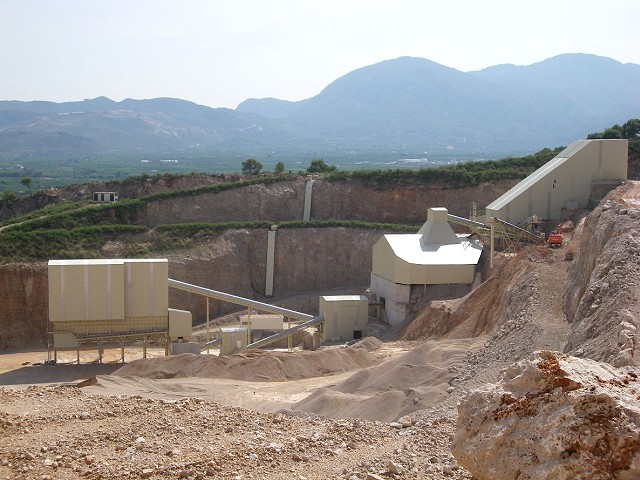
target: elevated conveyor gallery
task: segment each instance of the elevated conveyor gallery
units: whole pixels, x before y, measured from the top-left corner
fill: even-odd
[[[535,171],[486,207],[486,224],[493,217],[514,224],[522,224],[529,218],[535,215],[546,220],[560,220],[564,209],[588,208],[589,202],[594,184],[600,185],[608,181],[612,188],[627,178],[628,152],[628,139],[600,139],[598,140],[581,140],[573,143],[554,158]]]

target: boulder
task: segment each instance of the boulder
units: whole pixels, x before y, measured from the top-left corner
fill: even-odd
[[[471,393],[461,401],[458,407],[458,427],[452,443],[452,451],[459,463],[471,472],[477,480],[526,479],[640,479],[640,396],[639,369],[629,366],[619,368],[587,359],[581,359],[556,352],[542,351],[507,368],[500,382]]]

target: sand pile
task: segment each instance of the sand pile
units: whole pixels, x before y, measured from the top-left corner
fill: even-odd
[[[385,344],[376,337],[370,336],[363,339],[352,345],[352,347],[357,349],[360,348],[364,349],[369,352],[371,352],[379,349]]]
[[[316,351],[282,352],[254,350],[229,356],[214,356],[189,354],[149,359],[136,360],[116,371],[113,375],[124,377],[132,376],[155,379],[194,377],[213,378],[219,377],[252,381],[287,381],[327,375],[372,366],[377,360],[366,348],[345,347],[343,348],[327,348]]]
[[[424,409],[447,398],[454,383],[469,354],[481,346],[483,340],[473,339],[451,341],[443,340],[438,342],[428,341],[395,359],[386,362],[378,366],[359,371],[344,381],[332,387],[319,389],[308,397],[294,405],[292,409],[310,412],[333,418],[364,418],[370,420],[390,421],[418,410]]]

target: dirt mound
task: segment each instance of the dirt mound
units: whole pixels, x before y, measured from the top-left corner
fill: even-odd
[[[407,327],[402,337],[403,341],[443,337],[458,338],[474,337],[491,331],[502,319],[511,315],[516,307],[517,299],[523,295],[528,295],[526,288],[522,283],[534,267],[534,263],[526,260],[527,253],[523,252],[510,257],[506,256],[497,257],[493,271],[487,280],[477,288],[461,299],[438,301],[431,302]]]
[[[370,336],[363,339],[352,345],[354,349],[355,348],[362,348],[369,352],[371,352],[379,349],[383,346],[383,342],[377,338],[372,336]]]
[[[469,339],[450,341],[428,341],[393,360],[388,361],[378,366],[359,371],[344,381],[332,387],[318,390],[305,399],[294,405],[291,409],[310,412],[333,418],[364,418],[370,420],[390,421],[439,402],[448,396],[451,385],[458,376],[458,371],[463,367],[468,355],[482,344],[480,340]]]
[[[295,380],[332,374],[372,366],[377,360],[364,348],[344,347],[346,348],[328,348],[317,351],[281,352],[254,350],[230,356],[216,356],[187,354],[149,359],[136,360],[116,371],[113,375],[122,377],[133,376],[154,379],[193,377],[213,378],[218,377],[254,381],[280,381]]]

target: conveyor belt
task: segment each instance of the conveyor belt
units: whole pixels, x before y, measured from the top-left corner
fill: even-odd
[[[171,287],[240,305],[276,314],[280,314],[288,318],[303,320],[303,323],[250,344],[245,347],[246,349],[253,348],[259,348],[274,342],[282,338],[289,336],[297,331],[323,322],[324,318],[311,315],[287,309],[273,305],[218,291],[190,284],[169,278],[168,283]],[[207,348],[220,342],[220,339],[214,339],[201,347],[201,350],[206,350]]]

